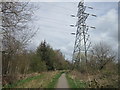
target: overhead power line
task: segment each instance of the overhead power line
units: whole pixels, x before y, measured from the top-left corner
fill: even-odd
[[[69,25],[72,27],[77,27],[77,29],[76,33],[73,32],[70,34],[75,35],[76,35],[74,47],[73,56],[72,61],[74,65],[74,67],[78,67],[79,66],[82,59],[81,58],[81,54],[84,54],[86,63],[88,62],[87,56],[87,52],[88,52],[91,45],[91,42],[89,40],[90,35],[88,33],[89,28],[95,29],[95,28],[94,26],[90,26],[86,25],[86,21],[88,17],[88,16],[92,16],[97,17],[96,15],[87,13],[85,11],[87,7],[87,6],[84,5],[84,1],[82,0],[83,1],[79,2],[78,7],[78,11],[77,15],[72,15],[70,16],[75,18],[76,16],[78,19],[77,24],[75,25]],[[93,9],[92,7],[88,7],[89,9]]]
[[[56,4],[57,3],[53,4],[49,3],[49,5],[51,5],[53,7],[57,7],[63,9],[72,13],[73,11],[74,13],[74,11],[73,7],[67,8],[69,7],[61,6],[60,3]],[[75,4],[75,8],[78,8],[76,6]],[[45,2],[45,4],[46,4],[46,3]],[[74,3],[73,2],[73,4],[74,4]],[[59,5],[58,6],[58,4],[59,4]]]

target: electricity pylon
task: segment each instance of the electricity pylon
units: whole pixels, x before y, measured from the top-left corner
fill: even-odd
[[[86,63],[87,63],[87,52],[90,47],[91,43],[92,42],[87,42],[89,41],[89,37],[90,35],[88,33],[89,26],[87,26],[85,22],[88,17],[90,14],[85,12],[86,8],[86,6],[84,6],[84,1],[80,1],[82,2],[79,2],[78,7],[78,11],[77,16],[78,20],[76,25],[74,26],[77,26],[76,36],[74,48],[72,61],[74,65],[74,67],[78,67],[81,61],[81,54],[84,54]],[[92,9],[94,8],[91,7],[87,7]],[[70,16],[74,17],[76,16],[72,15]],[[94,28],[95,30],[95,27],[91,27],[89,28]],[[92,15],[94,14],[91,15],[96,17],[96,15]],[[74,34],[73,32],[72,34]]]

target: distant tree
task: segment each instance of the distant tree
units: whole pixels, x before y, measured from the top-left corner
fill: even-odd
[[[50,45],[45,42],[47,41],[43,41],[43,43],[42,41],[40,45],[37,49],[37,55],[41,57],[41,60],[45,62],[48,70],[58,70],[67,69],[68,67],[68,63],[69,62],[65,61],[65,58],[60,50],[53,50],[50,46]]]
[[[54,67],[58,70],[62,70],[67,68],[68,66],[67,65],[67,61],[66,63],[65,58],[60,50],[56,50],[54,51],[55,53],[55,57],[54,64],[55,66]]]
[[[47,66],[47,69],[50,70],[54,70],[53,64],[53,60],[54,52],[52,48],[46,43],[46,41],[43,42],[42,41],[40,45],[37,49],[37,53],[41,58],[41,60],[45,62]]]

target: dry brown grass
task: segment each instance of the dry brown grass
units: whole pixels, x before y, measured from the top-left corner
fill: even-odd
[[[81,73],[75,70],[73,71],[71,71],[70,74],[72,79],[74,79],[86,82],[88,83],[89,87],[94,88],[98,88],[96,87],[102,88],[100,87],[108,88],[106,87],[113,88],[117,88],[118,86],[118,75],[113,73],[103,72],[99,72],[96,74],[89,74],[90,82],[88,79],[88,74],[86,73]]]
[[[22,85],[15,87],[18,88],[45,88],[52,79],[57,73],[60,73],[57,71],[53,71],[49,72],[44,72],[40,74],[43,74],[43,77],[38,79],[33,80],[25,83]]]

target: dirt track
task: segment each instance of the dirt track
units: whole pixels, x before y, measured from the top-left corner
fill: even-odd
[[[67,80],[65,76],[65,73],[63,73],[59,79],[57,85],[56,89],[57,88],[69,88],[69,86]]]

